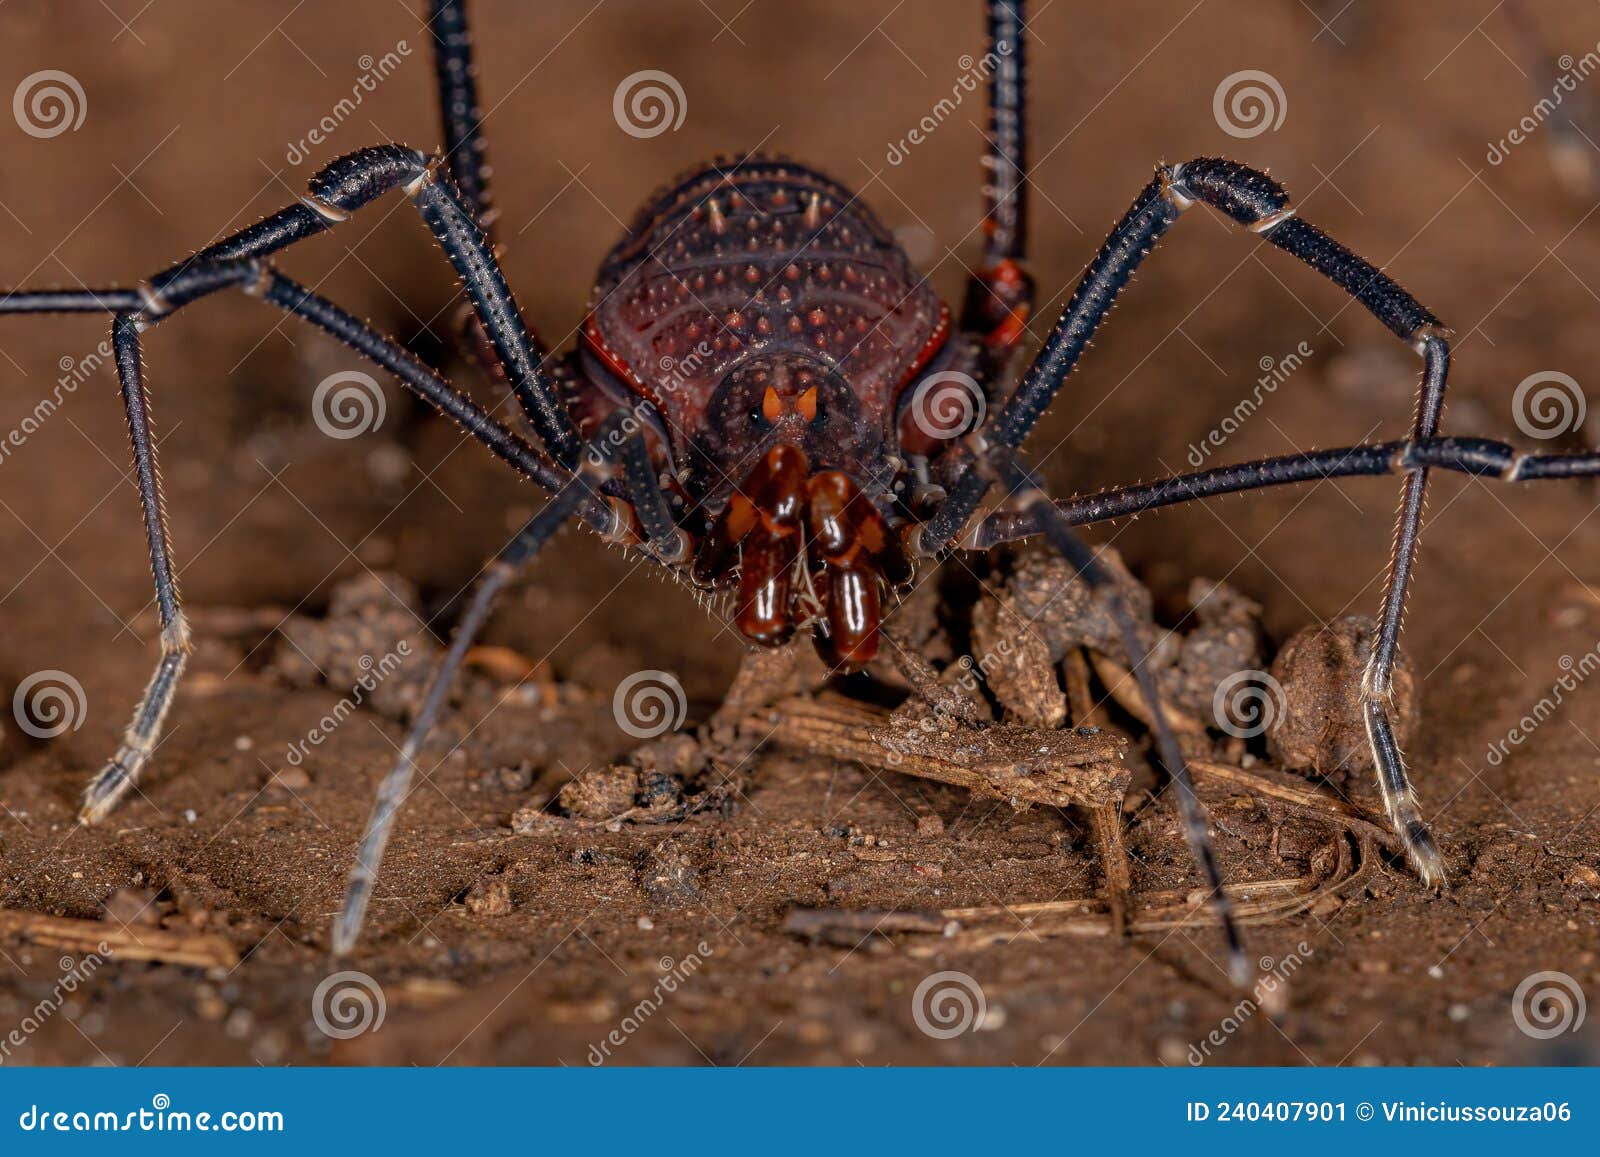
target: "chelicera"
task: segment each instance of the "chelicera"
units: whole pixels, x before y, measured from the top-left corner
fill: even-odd
[[[108,313],[163,629],[161,657],[118,750],[85,792],[83,822],[104,819],[149,764],[190,649],[166,526],[141,361],[140,332],[205,295],[235,287],[322,329],[387,371],[552,497],[486,568],[374,807],[332,941],[337,954],[354,948],[391,827],[454,675],[498,594],[567,520],[580,520],[610,540],[643,550],[688,581],[729,595],[734,623],[751,644],[774,647],[807,628],[831,666],[857,668],[877,654],[883,617],[920,560],[1042,535],[1101,596],[1117,620],[1188,839],[1228,936],[1235,975],[1247,973],[1199,803],[1152,677],[1138,629],[1107,570],[1071,528],[1218,494],[1349,475],[1401,474],[1401,503],[1389,576],[1361,692],[1361,708],[1388,816],[1422,879],[1443,883],[1443,861],[1420,815],[1391,722],[1393,670],[1431,468],[1517,481],[1600,474],[1600,453],[1526,455],[1501,442],[1439,436],[1450,351],[1440,322],[1392,279],[1296,215],[1283,188],[1264,174],[1219,158],[1159,166],[1094,258],[1037,353],[1010,387],[1034,301],[1026,260],[1023,0],[986,0],[990,56],[983,251],[958,315],[941,304],[901,249],[854,194],[808,167],[754,156],[702,167],[655,197],[604,263],[583,336],[573,354],[550,356],[527,325],[496,260],[478,104],[463,0],[432,0],[429,13],[447,148],[436,158],[390,143],[336,159],[311,180],[307,196],[129,289],[15,290],[0,297],[0,313]],[[1338,284],[1423,360],[1424,374],[1409,438],[1245,462],[1057,502],[1044,498],[1018,453],[1138,266],[1184,212],[1201,201]],[[267,257],[342,222],[393,189],[405,192],[462,280],[472,304],[468,342],[519,403],[529,436],[502,424],[402,345],[277,271]],[[997,486],[1007,500],[985,514],[984,501]]]

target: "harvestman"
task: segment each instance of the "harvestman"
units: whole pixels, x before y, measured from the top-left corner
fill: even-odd
[[[389,372],[552,498],[488,564],[377,799],[332,939],[338,954],[354,948],[395,816],[455,673],[497,596],[568,520],[579,519],[608,540],[637,548],[699,587],[731,593],[735,624],[750,642],[770,647],[807,628],[833,668],[856,669],[877,654],[884,608],[913,577],[916,560],[1042,535],[1110,605],[1151,718],[1160,760],[1175,786],[1183,827],[1227,934],[1235,975],[1248,974],[1187,765],[1163,710],[1135,622],[1104,566],[1071,528],[1229,492],[1351,475],[1403,475],[1393,557],[1360,697],[1386,811],[1417,873],[1432,886],[1444,882],[1442,859],[1420,813],[1390,721],[1393,670],[1431,468],[1518,481],[1600,474],[1600,453],[1526,455],[1501,442],[1438,435],[1450,352],[1441,322],[1390,278],[1296,214],[1284,189],[1265,174],[1221,158],[1159,166],[1101,247],[1035,358],[1006,393],[1035,298],[1026,253],[1023,0],[986,0],[990,55],[983,256],[955,320],[877,219],[845,187],[801,165],[755,155],[699,168],[653,198],[603,264],[581,342],[570,354],[550,355],[527,325],[498,264],[469,36],[462,0],[432,0],[430,14],[446,148],[433,158],[394,143],[358,150],[317,172],[301,200],[128,289],[15,290],[0,298],[0,313],[109,313],[162,626],[160,660],[118,750],[86,790],[81,821],[100,821],[134,785],[149,761],[190,650],[167,531],[141,358],[141,332],[203,296],[235,287],[321,329]],[[1423,359],[1424,372],[1408,439],[1259,459],[1068,500],[1047,501],[1018,454],[1137,267],[1182,214],[1202,201],[1335,282]],[[268,256],[331,228],[395,188],[410,199],[468,290],[472,344],[519,404],[531,438],[501,423],[402,345],[277,271]],[[976,429],[931,429],[922,416],[987,413]],[[986,515],[979,509],[997,485],[1008,503]]]

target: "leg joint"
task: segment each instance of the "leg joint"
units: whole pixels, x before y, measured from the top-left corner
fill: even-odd
[[[1237,222],[1259,233],[1265,233],[1293,216],[1289,195],[1283,186],[1265,174],[1232,161],[1219,158],[1199,158],[1168,169],[1169,199],[1178,203],[1174,194],[1208,203]]]
[[[313,176],[310,181],[308,205],[330,221],[340,220],[392,189],[413,182],[427,171],[429,160],[425,154],[405,146],[392,144],[368,147],[339,158]]]

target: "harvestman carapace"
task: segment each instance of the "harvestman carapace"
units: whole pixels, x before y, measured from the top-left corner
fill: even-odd
[[[411,783],[417,756],[497,595],[569,519],[650,556],[692,584],[729,594],[734,624],[751,643],[773,647],[805,628],[833,668],[858,669],[878,652],[881,619],[923,559],[1042,535],[1110,605],[1152,722],[1158,756],[1174,784],[1184,831],[1226,929],[1236,977],[1247,971],[1185,759],[1164,714],[1137,626],[1108,571],[1071,528],[1222,493],[1350,475],[1402,475],[1399,518],[1377,634],[1361,687],[1362,709],[1387,813],[1419,875],[1433,885],[1445,879],[1440,855],[1421,816],[1391,724],[1392,678],[1430,468],[1518,481],[1600,474],[1600,454],[1526,455],[1501,442],[1438,436],[1450,353],[1441,322],[1389,277],[1295,214],[1284,188],[1259,171],[1213,157],[1158,167],[1093,259],[1038,353],[1008,390],[1034,302],[1034,282],[1026,268],[1025,26],[1023,0],[987,0],[989,100],[982,253],[958,317],[943,305],[894,240],[854,193],[807,166],[753,155],[700,167],[651,199],[604,262],[578,348],[551,356],[527,325],[498,264],[470,42],[462,0],[434,0],[429,11],[446,148],[432,157],[395,143],[358,150],[317,172],[302,199],[128,289],[17,290],[0,297],[0,313],[109,313],[162,626],[161,658],[119,748],[85,792],[83,822],[105,818],[149,762],[190,650],[164,515],[141,358],[141,332],[199,298],[235,287],[323,330],[387,371],[552,497],[486,567],[376,802],[332,939],[339,954],[355,946],[393,821]],[[1131,276],[1163,235],[1199,201],[1334,281],[1421,357],[1424,370],[1410,438],[1223,466],[1065,501],[1046,500],[1018,454]],[[268,256],[333,227],[396,188],[409,197],[471,298],[470,344],[521,406],[529,437],[498,421],[405,347],[277,271]],[[936,430],[914,419],[923,411],[985,415],[974,427]],[[1006,501],[984,514],[984,499],[997,488]]]

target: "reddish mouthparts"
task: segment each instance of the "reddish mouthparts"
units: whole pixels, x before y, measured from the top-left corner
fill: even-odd
[[[788,641],[799,624],[821,611],[814,639],[819,654],[833,669],[858,670],[878,653],[885,586],[909,581],[913,570],[898,541],[877,509],[846,474],[837,470],[811,474],[805,453],[793,445],[777,444],[766,452],[717,519],[696,566],[711,581],[727,579],[738,568],[738,594],[734,622],[745,638],[768,647]],[[797,584],[802,553],[810,584]],[[810,605],[812,591],[821,607]]]

